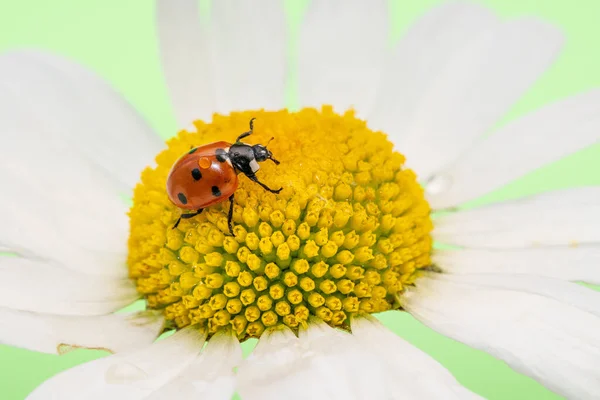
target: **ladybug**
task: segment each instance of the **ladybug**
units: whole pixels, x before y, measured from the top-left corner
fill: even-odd
[[[241,134],[233,144],[223,141],[213,143],[193,148],[177,160],[169,173],[166,186],[169,199],[177,208],[194,211],[182,214],[173,227],[177,227],[182,219],[188,219],[200,214],[205,208],[229,199],[230,205],[228,216],[229,231],[233,235],[232,221],[234,194],[238,186],[238,173],[242,173],[268,191],[277,194],[283,189],[272,189],[258,180],[256,173],[260,168],[258,163],[269,159],[277,165],[280,163],[273,156],[266,146],[260,144],[252,145],[246,144],[240,141],[253,133],[253,123],[256,118],[252,118],[249,124],[250,130]]]

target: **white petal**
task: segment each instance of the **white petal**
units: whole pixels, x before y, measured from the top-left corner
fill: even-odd
[[[0,148],[0,183],[11,191],[0,198],[0,242],[3,247],[28,258],[54,261],[72,270],[97,275],[109,275],[123,278],[127,276],[126,257],[128,229],[126,204],[119,198],[115,189],[102,170],[75,154],[68,156],[64,153],[70,151],[67,143],[49,136],[37,146],[33,145],[28,150],[23,143],[5,140]],[[38,124],[33,119],[31,124]]]
[[[285,14],[281,2],[268,2],[258,8],[253,1],[219,1],[211,5],[211,18],[199,18],[198,3],[194,0],[158,0],[157,5],[157,20],[163,69],[179,125],[184,128],[197,119],[211,120],[213,112],[228,113],[235,110],[256,109],[280,109],[284,107],[286,68],[286,50],[287,36]]]
[[[374,100],[386,53],[388,26],[387,2],[379,0],[366,2],[357,0],[331,0],[329,1],[314,1],[310,3],[300,29],[298,64],[298,89],[299,103],[301,107],[319,107],[324,104],[332,104],[339,113],[351,108],[356,109],[359,115],[370,109]]]
[[[384,370],[387,375],[388,395],[387,399],[447,399],[480,398],[459,384],[449,371],[427,354],[421,351],[387,329],[372,316],[354,318],[351,323],[352,333],[358,340],[358,345],[375,353],[384,366]]]
[[[376,357],[357,346],[356,340],[352,335],[335,330],[322,323],[311,323],[306,331],[301,333],[300,340],[287,328],[264,333],[251,356],[238,367],[238,391],[244,400],[260,399],[264,400],[285,398],[290,400],[311,399],[344,399],[385,398],[385,389],[382,378],[384,375]]]
[[[497,276],[464,279],[466,276],[436,277],[432,276],[418,279],[413,287],[403,297],[403,306],[420,321],[443,334],[478,349],[483,350],[505,361],[515,370],[532,377],[553,391],[568,398],[594,399],[600,390],[600,318],[584,310],[584,302],[600,294],[584,288],[574,288],[576,284],[547,279],[537,282],[530,277],[520,277],[511,288],[507,278],[499,282]],[[567,285],[572,285],[566,294],[556,293],[556,289],[564,291]],[[589,294],[581,295],[581,290],[588,290]]]
[[[493,125],[551,64],[562,45],[562,36],[556,29],[531,17],[491,26],[487,31],[476,35],[474,39],[442,67],[437,66],[435,72],[430,76],[431,82],[422,95],[414,111],[412,120],[405,134],[401,133],[397,148],[407,156],[407,164],[425,181],[449,163],[455,161],[477,138],[490,129]]]
[[[59,155],[67,159],[72,155],[79,155],[101,170],[113,181],[122,185],[124,194],[130,195],[133,187],[139,180],[142,170],[153,163],[156,155],[164,146],[163,142],[140,115],[124,98],[99,76],[75,62],[47,53],[32,50],[5,53],[0,58],[0,87],[2,87],[1,108],[7,103],[18,102],[26,112],[14,127],[2,119],[0,127],[3,137],[24,143],[29,147],[37,147],[52,151],[47,142],[58,141],[68,145]],[[50,165],[40,164],[34,165],[37,171]],[[31,156],[23,148],[22,157]],[[6,130],[7,126],[15,129]]]
[[[524,274],[549,277],[573,281],[580,281],[595,284],[600,284],[600,245],[591,245],[587,246],[575,246],[553,247],[518,249],[500,249],[494,250],[478,249],[436,250],[432,258],[433,262],[444,271],[454,274],[494,274],[515,275]]]
[[[225,333],[218,333],[211,338],[201,356],[192,361],[177,377],[149,396],[147,400],[155,399],[157,400],[170,398],[175,399],[230,400],[234,394],[235,386],[234,367],[238,365],[242,359],[241,347],[238,341],[233,335]]]
[[[522,275],[474,274],[457,275],[447,274],[441,274],[435,278],[451,282],[481,287],[486,287],[520,291],[539,295],[557,300],[564,304],[571,305],[579,309],[590,313],[600,317],[600,293],[580,285],[562,280],[552,278]]]
[[[0,185],[11,189],[0,200],[0,247],[33,258],[54,260],[74,270],[103,275],[126,276],[125,258],[128,229],[125,203],[119,198],[119,194],[129,195],[144,166],[152,163],[156,152],[160,149],[160,141],[134,111],[120,96],[98,78],[78,65],[51,55],[33,52],[7,53],[0,57],[0,128],[4,139],[0,148]]]
[[[472,248],[521,248],[545,246],[573,246],[589,244],[600,244],[600,186],[595,186],[553,191],[520,199],[453,213],[434,219],[434,239],[444,243]]]
[[[101,348],[116,352],[149,344],[157,337],[163,325],[163,318],[155,313],[145,312],[130,314],[116,314],[97,316],[63,316],[43,314],[0,308],[0,343],[46,353],[63,353],[75,347],[92,348]]]
[[[279,1],[262,2],[258,8],[255,0],[221,0],[212,3],[211,11],[210,34],[215,58],[214,63],[217,86],[218,111],[225,112],[252,109],[278,110],[285,107],[286,64],[288,35],[283,2]]]
[[[434,77],[473,42],[480,38],[482,33],[500,28],[500,20],[488,9],[474,4],[452,1],[433,8],[415,22],[394,46],[386,61],[386,66],[378,89],[376,102],[368,116],[368,123],[372,128],[381,130],[389,134],[395,143],[400,143],[402,137],[407,135],[416,110],[427,91],[435,81]],[[399,152],[404,150],[398,147]]]
[[[89,362],[60,373],[42,384],[28,397],[29,400],[38,399],[96,399],[103,400],[112,398],[133,400],[138,399],[143,399],[176,377],[183,369],[197,358],[206,337],[195,328],[189,328],[180,331],[167,338],[140,349],[110,356]]]
[[[312,364],[311,370],[317,374],[321,380],[322,389],[328,386],[335,380],[341,387],[334,388],[336,398],[343,399],[353,398],[358,399],[372,398],[377,399],[386,397],[386,390],[383,367],[378,357],[359,346],[355,337],[345,332],[331,328],[323,322],[316,320],[309,325],[308,329],[301,329],[299,335],[300,343],[316,354]],[[361,368],[356,368],[356,365],[361,365]]]
[[[290,400],[303,398],[299,393],[294,398],[294,393],[280,392],[282,388],[288,387],[301,378],[306,378],[306,371],[296,365],[303,361],[303,355],[304,351],[300,346],[298,339],[291,330],[284,328],[279,330],[268,330],[264,332],[255,348],[248,358],[242,362],[238,368],[237,377],[237,391],[244,400],[260,399],[265,400],[276,399],[285,395],[289,396]],[[307,385],[301,388],[308,391],[313,389],[313,393],[305,393],[311,398],[318,394],[314,385]]]
[[[206,121],[210,121],[217,105],[216,98],[216,86],[211,48],[208,35],[207,20],[200,23],[198,5],[198,0],[156,0],[156,22],[159,41],[161,61],[163,71],[176,117],[180,128],[190,127],[194,120],[200,119]]]
[[[506,126],[489,137],[478,142],[454,164],[435,177],[432,187],[428,189],[428,199],[433,208],[440,209],[451,207],[491,192],[536,169],[600,141],[600,90],[594,90],[587,93],[574,96],[545,107]]]
[[[98,315],[110,313],[118,310],[132,303],[140,297],[132,280],[125,278],[119,278],[95,276],[69,270],[54,263],[17,257],[0,257],[0,307],[11,308],[17,310],[63,315]]]

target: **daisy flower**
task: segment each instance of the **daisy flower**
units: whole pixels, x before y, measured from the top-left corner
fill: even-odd
[[[555,60],[563,38],[554,27],[531,17],[503,20],[484,8],[463,3],[447,3],[428,12],[391,48],[386,47],[388,20],[385,1],[311,2],[298,36],[297,69],[290,68],[284,9],[280,2],[213,2],[210,20],[199,20],[196,0],[157,2],[156,18],[164,76],[181,131],[165,143],[107,83],[72,61],[37,51],[14,51],[1,56],[2,104],[0,108],[2,185],[11,190],[2,196],[0,248],[12,256],[0,258],[0,342],[42,352],[61,353],[77,347],[108,349],[116,354],[69,369],[46,381],[31,394],[32,399],[180,398],[229,399],[236,391],[242,399],[308,398],[323,399],[477,398],[438,363],[385,328],[372,314],[406,312],[438,332],[494,356],[567,398],[592,399],[600,393],[600,294],[574,282],[599,283],[600,187],[561,189],[477,207],[463,206],[539,168],[600,141],[600,92],[592,91],[561,100],[488,133],[508,109]],[[233,235],[228,235],[228,201],[215,205],[173,227],[182,211],[169,201],[164,184],[175,160],[198,146],[222,140],[231,142],[248,128],[250,118],[255,118],[254,134],[244,140],[265,144],[281,164],[263,163],[257,177],[269,187],[284,189],[274,195],[240,174],[233,207]],[[290,73],[296,73],[299,110],[285,109],[285,83]],[[250,356],[243,359],[240,342],[256,337],[259,342]],[[140,298],[146,307],[140,312],[117,312]]]

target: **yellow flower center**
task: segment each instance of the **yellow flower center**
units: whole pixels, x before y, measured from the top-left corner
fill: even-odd
[[[430,265],[431,239],[430,209],[413,172],[403,167],[404,159],[381,132],[373,132],[351,112],[339,116],[328,106],[321,110],[305,109],[298,112],[240,112],[225,116],[215,115],[212,123],[195,122],[197,132],[181,131],[156,158],[157,167],[144,170],[134,193],[134,204],[130,212],[129,271],[147,302],[148,308],[161,309],[173,329],[195,324],[211,334],[230,326],[241,340],[261,335],[265,328],[283,324],[295,330],[311,317],[318,317],[333,327],[348,328],[348,318],[357,313],[372,313],[401,308],[396,299],[403,286],[412,283],[417,270]],[[269,187],[284,189],[278,194],[269,193],[240,173],[233,213],[234,236],[228,236],[228,201],[208,207],[199,216],[182,220],[177,229],[172,228],[182,212],[168,200],[166,189],[167,176],[175,161],[193,147],[224,140],[231,142],[248,127],[248,121],[255,116],[254,134],[246,139],[247,143],[267,145],[281,165],[263,161],[256,176]]]

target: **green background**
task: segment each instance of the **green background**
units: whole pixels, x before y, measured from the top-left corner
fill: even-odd
[[[0,51],[26,46],[44,48],[73,58],[93,69],[114,85],[135,105],[162,137],[167,138],[177,130],[160,69],[154,23],[154,6],[152,0],[36,0],[14,1],[1,0],[0,5]],[[600,85],[600,54],[598,50],[600,35],[600,1],[594,0],[475,0],[496,9],[502,16],[537,15],[560,26],[567,37],[567,43],[559,60],[514,107],[504,121],[514,118],[553,100]],[[532,380],[513,372],[501,362],[485,354],[441,336],[426,328],[406,314],[388,313],[381,316],[386,325],[418,347],[426,351],[451,370],[462,384],[488,399],[555,399],[559,398]],[[0,398],[8,400],[23,398],[40,383],[58,372],[88,360],[107,355],[103,352],[79,350],[61,357],[0,346]],[[600,144],[535,172],[483,200],[495,200],[560,187],[600,184]],[[393,22],[392,40],[397,39],[411,22],[439,0],[399,0],[394,2],[390,17]],[[287,1],[289,22],[295,33],[308,1]],[[289,96],[293,103],[293,84]],[[246,351],[254,344],[249,342]]]

